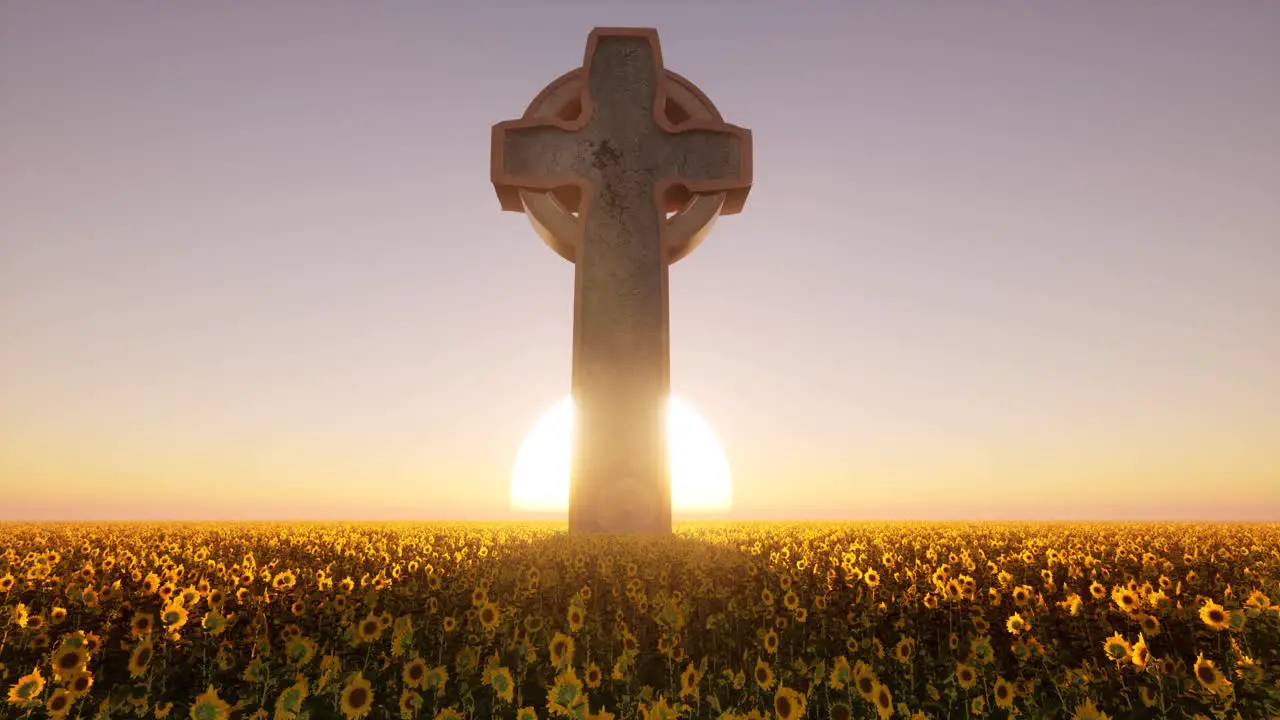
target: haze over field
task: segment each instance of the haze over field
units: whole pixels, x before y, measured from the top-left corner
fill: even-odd
[[[593,25],[658,27],[667,65],[705,90],[727,119],[755,133],[755,184],[743,215],[720,220],[708,240],[671,270],[672,388],[712,425],[733,470],[733,518],[1111,518],[1280,519],[1280,83],[1280,3],[1211,4],[1194,0],[1049,3],[736,3],[732,14],[713,4],[603,2],[509,7],[496,3],[217,2],[188,5],[142,0],[127,4],[4,3],[0,21],[0,520],[102,518],[507,518],[511,466],[524,435],[569,389],[573,274],[516,213],[501,213],[488,178],[490,125],[517,116],[545,84],[578,63]]]

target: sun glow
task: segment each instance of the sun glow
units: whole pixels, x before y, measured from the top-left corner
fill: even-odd
[[[692,406],[675,396],[670,396],[667,405],[668,450],[671,473],[673,511],[726,511],[732,506],[732,486],[728,461],[711,427]],[[565,512],[568,507],[572,432],[575,408],[571,397],[566,397],[548,410],[529,431],[521,445],[513,465],[510,494],[512,507],[518,510],[542,512]]]

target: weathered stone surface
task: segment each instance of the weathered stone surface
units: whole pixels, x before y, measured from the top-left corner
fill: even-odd
[[[750,182],[750,131],[723,123],[696,121],[673,127],[663,113],[665,75],[655,31],[643,29],[596,29],[590,36],[584,68],[582,110],[578,118],[528,119],[500,123],[494,127],[492,175],[500,197],[511,188],[550,189],[577,186],[581,237],[574,238],[576,283],[574,328],[573,389],[579,416],[571,475],[569,523],[571,532],[671,532],[670,484],[665,432],[665,402],[669,392],[668,266],[664,233],[667,190],[678,183],[692,192],[742,191]]]

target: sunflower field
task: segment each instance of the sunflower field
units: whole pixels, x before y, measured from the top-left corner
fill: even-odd
[[[571,537],[555,524],[63,524],[0,524],[0,718],[389,719],[781,718],[1076,718],[1280,718],[1280,591],[1280,525],[1136,524],[682,524],[671,537]]]

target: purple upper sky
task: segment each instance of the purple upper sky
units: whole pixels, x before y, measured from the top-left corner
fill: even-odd
[[[517,116],[545,83],[580,63],[588,31],[598,25],[658,27],[667,65],[704,89],[729,121],[753,129],[756,183],[743,215],[727,218],[671,275],[673,387],[714,424],[734,467],[739,516],[1047,516],[1280,517],[1280,2],[615,2],[548,3],[259,1],[70,3],[0,0],[0,517],[241,516],[503,516],[510,462],[527,427],[568,390],[573,268],[543,245],[520,214],[501,213],[488,178],[490,125]]]

